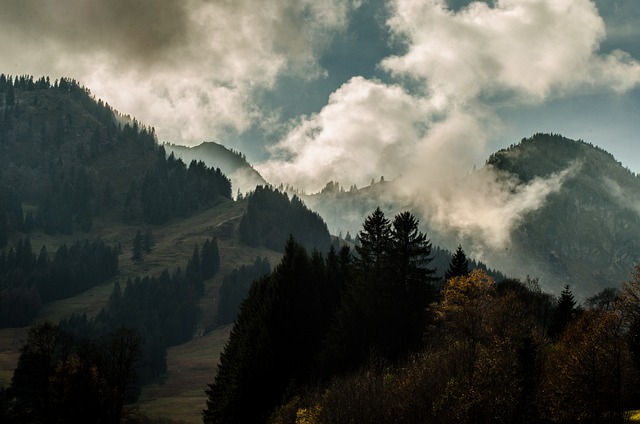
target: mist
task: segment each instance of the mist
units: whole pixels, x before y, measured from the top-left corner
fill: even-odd
[[[393,36],[404,44],[403,53],[383,58],[378,65],[392,78],[385,81],[354,77],[337,89],[322,110],[291,122],[288,134],[271,148],[272,159],[256,166],[268,181],[289,183],[308,192],[318,191],[331,179],[345,186],[361,186],[381,177],[398,182],[393,187],[403,195],[402,203],[412,202],[435,225],[453,230],[462,237],[473,236],[495,249],[508,247],[510,232],[523,215],[542,206],[547,196],[559,189],[572,170],[524,184],[497,173],[489,167],[466,178],[474,167],[483,167],[488,141],[501,136],[506,125],[501,118],[501,110],[537,104],[586,92],[624,92],[637,87],[640,80],[640,63],[625,52],[600,53],[599,48],[606,36],[605,24],[594,4],[589,0],[542,1],[506,0],[494,2],[493,8],[484,2],[474,2],[453,12],[442,0],[419,1],[395,0],[386,24]]]
[[[476,200],[475,221],[436,187],[447,186],[454,193],[474,168],[481,168],[496,140],[517,132],[504,117],[581,96],[622,96],[639,88],[640,62],[623,48],[635,48],[634,27],[627,17],[639,10],[627,4],[585,0],[500,0],[485,2],[430,0],[332,0],[324,2],[284,0],[249,1],[197,0],[145,0],[135,1],[61,0],[54,2],[8,0],[0,17],[0,36],[9,41],[0,45],[0,63],[5,73],[74,77],[115,108],[155,128],[162,142],[196,145],[207,139],[250,153],[263,149],[266,157],[255,166],[271,184],[285,183],[312,194],[331,180],[361,187],[381,178],[398,181],[406,199],[426,198],[422,209],[443,225],[451,225],[452,208],[458,207],[459,234],[497,234],[489,241],[496,245],[509,243],[507,233],[522,215],[538,207],[563,179],[553,177],[537,186],[503,185],[503,177],[486,170],[474,190],[487,201]],[[291,118],[267,98],[285,99],[301,86],[315,87],[345,74],[325,99],[312,99],[318,106]],[[368,7],[373,17],[359,25],[379,24],[380,31],[370,33],[387,39],[366,45],[353,32],[363,31],[351,21],[355,12]],[[362,56],[371,67],[349,65],[349,55],[342,53],[336,63],[324,60],[339,38],[341,51],[375,49]],[[517,202],[506,194],[515,192],[526,198],[527,208],[512,207]],[[257,133],[252,146],[237,141]],[[366,75],[346,74],[349,69],[361,69]],[[505,223],[503,228],[495,228],[494,220]],[[510,142],[532,135],[526,132]],[[286,80],[297,84],[287,90]]]

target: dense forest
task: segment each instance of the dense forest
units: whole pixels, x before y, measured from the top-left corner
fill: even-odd
[[[444,285],[438,290],[429,264],[431,247],[425,235],[418,231],[416,218],[404,211],[391,221],[378,209],[365,220],[354,253],[347,246],[337,253],[332,247],[326,255],[308,252],[292,238],[287,242],[283,259],[270,274],[256,281],[243,303],[229,341],[221,357],[219,371],[207,392],[208,400],[203,416],[206,423],[268,422],[275,423],[317,423],[340,422],[377,423],[528,423],[617,423],[626,421],[630,410],[639,408],[640,346],[637,336],[640,326],[640,266],[621,290],[607,289],[587,301],[584,307],[578,306],[568,285],[557,299],[541,291],[536,280],[495,280],[480,268],[471,270],[461,247],[453,254]]]
[[[30,327],[27,339],[21,350],[21,355],[9,390],[0,389],[0,420],[6,423],[69,422],[120,423],[123,416],[124,405],[135,399],[139,391],[135,371],[142,361],[140,346],[142,342],[141,335],[132,329],[118,328],[101,337],[92,339],[80,339],[47,321]]]
[[[87,315],[72,314],[57,324],[47,322],[35,324],[30,330],[28,339],[21,349],[18,365],[9,388],[1,393],[4,402],[2,412],[8,422],[68,422],[78,419],[85,422],[120,422],[125,404],[135,402],[143,385],[157,379],[166,372],[166,348],[192,339],[200,312],[197,302],[203,291],[203,280],[213,277],[218,272],[220,259],[216,239],[207,239],[200,250],[197,245],[183,272],[179,267],[172,275],[166,269],[158,277],[149,276],[127,280],[124,290],[117,281],[108,302],[97,316],[91,320]],[[75,402],[82,402],[80,408]]]
[[[310,250],[315,248],[322,252],[326,252],[331,244],[330,235],[326,224],[318,214],[310,211],[302,201],[295,194],[290,200],[287,194],[275,188],[268,186],[259,186],[247,196],[248,200],[247,210],[242,219],[239,231],[241,241],[251,246],[264,246],[275,251],[282,251],[284,244],[291,234],[301,245]]]
[[[153,128],[147,128],[131,118],[120,115],[108,105],[92,97],[90,92],[73,80],[63,78],[53,82],[44,77],[35,81],[31,76],[7,77],[3,73],[0,77],[0,154],[4,165],[0,170],[0,248],[5,246],[12,232],[28,233],[36,228],[48,234],[72,234],[77,231],[89,232],[96,216],[114,215],[126,223],[162,224],[172,219],[185,217],[215,204],[221,199],[232,199],[231,181],[218,169],[210,168],[200,161],[193,161],[188,165],[171,155],[167,156],[163,147],[158,144]]]
[[[234,325],[215,376],[211,376],[203,418],[205,423],[417,423],[624,423],[629,411],[640,408],[640,266],[621,289],[604,289],[579,306],[567,284],[557,298],[542,291],[537,279],[513,280],[468,258],[460,245],[453,254],[430,244],[413,214],[402,211],[389,220],[379,207],[367,217],[356,237],[333,242],[323,218],[308,208],[298,196],[264,185],[233,202],[231,182],[221,171],[198,161],[184,162],[158,145],[154,130],[114,111],[73,80],[0,75],[0,316],[0,328],[30,326],[9,388],[0,388],[0,422],[137,422],[124,406],[138,400],[142,385],[167,376],[167,348],[191,340],[202,321],[200,304],[217,305],[206,325]],[[576,212],[575,224],[603,231],[613,224],[591,225],[605,216],[620,216],[615,242],[578,244],[570,249],[576,269],[595,255],[578,246],[636,246],[631,230],[638,217],[600,202],[616,190],[603,191],[596,178],[618,172],[610,154],[555,135],[537,135],[492,156],[487,163],[528,181],[565,168],[568,158],[581,154],[590,161],[581,179],[576,178],[565,185],[581,196],[550,196],[552,208],[542,209],[514,236],[548,256],[549,240],[528,237],[533,224],[553,236],[572,228],[555,219],[557,209]],[[252,248],[233,271],[219,276],[223,260],[215,236],[189,250],[172,269],[150,266],[154,242],[153,229],[162,229],[220,204],[233,207],[215,229],[228,236],[224,252]],[[36,319],[45,304],[79,294],[106,282],[114,287],[92,314],[71,314],[57,323]],[[333,182],[322,193],[336,195],[358,210],[371,211],[390,183],[381,180],[366,190],[343,190]],[[94,229],[118,225],[132,242],[131,251],[103,242]],[[631,188],[638,177],[625,170],[616,179]],[[276,251],[283,256],[274,268],[266,257]],[[558,276],[573,270],[564,263],[554,268]],[[554,160],[520,160],[527,155],[538,159],[552,154]],[[616,275],[603,267],[599,279]],[[36,238],[53,244],[31,246]],[[135,271],[123,275],[121,262]],[[333,204],[320,195],[315,201]]]
[[[243,300],[247,297],[252,283],[271,271],[271,267],[269,261],[265,258],[257,257],[252,265],[244,265],[235,269],[223,278],[222,284],[220,290],[220,298],[216,321],[218,325],[224,325],[234,323]]]
[[[67,298],[100,284],[115,276],[118,270],[118,248],[106,245],[103,241],[93,241],[77,242],[70,246],[62,245],[51,258],[43,244],[37,255],[33,252],[29,238],[19,239],[15,247],[11,246],[5,254],[4,249],[0,254],[0,328],[26,326],[32,322],[42,304],[55,300]]]

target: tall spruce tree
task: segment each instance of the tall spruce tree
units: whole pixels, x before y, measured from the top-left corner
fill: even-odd
[[[313,362],[329,324],[332,306],[323,302],[336,296],[323,296],[323,291],[329,288],[324,284],[325,264],[321,255],[314,253],[310,259],[303,247],[290,238],[285,247],[285,252],[281,262],[271,274],[254,282],[237,318],[229,340],[221,356],[217,375],[207,391],[207,407],[203,412],[204,423],[254,423],[265,422],[274,409],[286,396],[287,389],[296,389],[298,385],[309,381],[312,372]]]
[[[427,306],[433,298],[434,290],[432,285],[433,271],[427,268],[431,247],[424,234],[418,230],[418,222],[412,214],[405,212],[398,214],[391,223],[378,207],[365,221],[358,237],[360,244],[356,246],[357,255],[354,259],[355,264],[352,278],[347,283],[341,303],[326,340],[325,349],[321,356],[322,365],[336,374],[358,368],[370,359],[396,360],[418,345],[425,327]]]
[[[453,255],[449,267],[445,273],[445,279],[448,280],[454,277],[463,276],[469,276],[469,264],[464,251],[460,244]]]
[[[549,326],[549,332],[552,337],[556,337],[562,334],[562,333],[570,322],[574,319],[578,311],[576,305],[577,303],[568,285],[566,285],[561,292],[557,301],[557,304]]]

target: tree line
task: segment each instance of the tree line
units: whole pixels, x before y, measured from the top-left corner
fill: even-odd
[[[252,283],[265,275],[270,273],[271,267],[267,258],[256,257],[253,263],[249,265],[244,265],[234,270],[223,278],[219,293],[220,298],[216,320],[216,324],[221,326],[233,323],[236,319],[240,307],[250,290]]]
[[[0,171],[0,248],[5,246],[15,232],[27,234],[35,228],[50,234],[72,234],[78,230],[90,232],[95,217],[113,211],[126,222],[143,222],[147,224],[162,224],[173,218],[184,217],[211,206],[223,198],[232,199],[230,180],[217,169],[209,168],[202,162],[187,164],[172,156],[167,157],[164,148],[158,145],[155,131],[128,117],[119,116],[108,104],[94,98],[89,91],[74,80],[65,78],[51,82],[46,76],[38,79],[28,76],[15,77],[0,75],[0,153],[4,165]],[[104,167],[103,160],[115,161],[125,175],[115,175]],[[129,167],[129,159],[121,156],[135,154],[138,166]],[[23,212],[21,206],[27,202],[35,207]],[[33,150],[44,151],[45,155],[33,155]],[[132,181],[128,190],[125,181]]]
[[[557,299],[541,290],[536,280],[495,280],[482,269],[471,269],[461,247],[454,253],[446,273],[446,282],[439,288],[430,265],[431,246],[425,235],[417,230],[417,220],[407,211],[390,220],[378,209],[365,219],[354,253],[346,247],[337,252],[332,248],[325,256],[315,251],[310,254],[292,238],[287,242],[281,263],[269,274],[255,281],[239,312],[227,346],[221,356],[218,373],[207,391],[207,406],[203,413],[204,423],[258,422],[287,423],[308,422],[408,423],[423,422],[452,423],[565,423],[569,422],[610,423],[624,422],[630,410],[639,408],[640,369],[640,267],[620,292],[608,289],[588,300],[584,308],[578,306],[568,286]]]
[[[158,150],[158,157],[155,168],[145,172],[140,192],[144,221],[151,224],[162,224],[173,218],[187,216],[192,213],[212,206],[221,198],[231,199],[231,182],[219,169],[209,168],[201,161],[192,161],[188,166],[180,159],[176,159],[172,152],[167,158],[164,147],[160,146]]]
[[[119,423],[126,414],[125,405],[136,400],[139,394],[139,387],[136,380],[136,368],[142,364],[141,349],[142,338],[138,332],[124,328],[117,328],[103,336],[90,339],[77,337],[50,322],[44,322],[35,325],[29,329],[27,340],[20,350],[21,354],[9,389],[0,388],[0,418],[4,423],[49,422],[74,422]]]
[[[166,269],[158,276],[137,277],[126,281],[124,288],[117,281],[106,305],[94,319],[90,319],[83,315],[75,314],[61,321],[60,327],[79,337],[91,338],[120,327],[132,328],[139,332],[143,339],[141,346],[143,365],[137,370],[141,384],[153,381],[166,372],[166,348],[180,344],[192,338],[201,312],[196,301],[203,295],[204,280],[214,276],[219,270],[219,257],[217,239],[206,239],[202,248],[195,246],[194,251],[184,270],[180,268],[171,273]]]
[[[0,328],[24,326],[30,324],[43,303],[70,297],[102,283],[116,275],[118,268],[118,248],[106,245],[102,240],[77,242],[69,246],[65,244],[59,247],[51,258],[44,244],[37,255],[32,249],[29,238],[24,238],[7,250],[0,252]]]
[[[297,242],[308,249],[316,248],[325,254],[331,244],[331,238],[326,224],[318,214],[309,210],[295,194],[290,200],[287,194],[269,186],[257,186],[254,192],[248,194],[247,210],[243,216],[239,228],[240,240],[250,246],[264,246],[272,250],[281,252],[289,236],[293,235]]]
[[[56,325],[46,321],[32,326],[26,341],[20,350],[19,360],[9,389],[0,388],[0,419],[4,422],[80,422],[119,423],[124,418],[136,420],[134,410],[126,406],[137,401],[142,385],[155,380],[166,372],[166,348],[192,339],[200,313],[197,302],[202,292],[202,280],[213,277],[219,270],[218,242],[213,238],[205,241],[202,248],[194,247],[194,252],[183,271],[179,267],[172,275],[166,269],[158,276],[149,276],[127,280],[123,290],[117,281],[107,303],[95,318],[88,318],[86,314],[71,314]],[[17,255],[22,258],[29,250],[21,244],[23,254]]]

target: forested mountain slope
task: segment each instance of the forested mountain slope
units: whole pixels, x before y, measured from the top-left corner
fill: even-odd
[[[377,205],[391,213],[405,208],[422,212],[421,222],[434,243],[451,250],[461,243],[469,254],[482,252],[481,259],[492,268],[498,269],[511,277],[524,278],[528,275],[539,278],[542,287],[557,294],[568,283],[578,298],[583,300],[606,287],[619,287],[622,282],[627,281],[634,265],[640,261],[640,178],[617,162],[611,154],[586,142],[573,140],[557,135],[537,134],[490,156],[485,166],[457,181],[423,182],[434,185],[435,189],[478,185],[481,190],[489,175],[509,181],[513,190],[523,187],[535,179],[542,180],[566,172],[558,191],[552,190],[542,201],[540,207],[520,214],[510,231],[507,246],[494,247],[479,235],[468,232],[460,235],[455,222],[450,226],[442,226],[428,214],[437,205],[429,204],[431,200],[402,196],[403,188],[398,181],[380,181],[359,189],[355,187],[345,190],[337,183],[330,183],[319,193],[302,197],[310,207],[324,217],[332,231],[353,235],[364,216]],[[496,201],[492,206],[497,210],[507,206]]]
[[[182,146],[171,144],[165,144],[165,148],[168,153],[174,152],[175,156],[186,162],[194,160],[203,161],[210,167],[218,168],[231,179],[235,192],[244,195],[248,192],[254,190],[257,185],[267,185],[267,183],[261,175],[247,162],[246,158],[242,153],[228,149],[223,145],[213,142],[205,142],[201,144],[193,147]]]
[[[521,223],[512,234],[512,255],[518,258],[521,272],[529,264],[534,265],[542,279],[557,288],[570,284],[574,291],[589,296],[606,287],[617,287],[629,278],[629,273],[640,260],[640,178],[617,162],[612,155],[601,149],[582,141],[571,140],[558,135],[538,134],[491,156],[487,165],[516,175],[523,182],[557,173],[575,164],[575,168],[556,193],[551,193],[541,208],[524,216]]]

